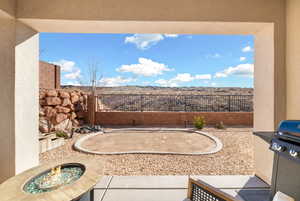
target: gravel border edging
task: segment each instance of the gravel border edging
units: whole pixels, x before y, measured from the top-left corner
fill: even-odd
[[[220,139],[208,133],[191,129],[179,129],[159,128],[127,128],[125,129],[113,129],[107,133],[110,133],[116,131],[123,131],[121,130],[128,131],[180,131],[191,132],[208,137],[209,138],[215,142],[215,146],[211,151],[205,152],[180,153],[174,152],[170,152],[150,151],[137,151],[117,152],[103,152],[91,151],[82,147],[81,144],[87,139],[98,135],[105,134],[105,132],[100,132],[92,134],[90,134],[79,139],[75,142],[74,146],[75,150],[86,153],[90,154],[103,155],[111,155],[132,154],[150,154],[171,155],[204,155],[213,154],[218,152],[223,149],[223,145]]]

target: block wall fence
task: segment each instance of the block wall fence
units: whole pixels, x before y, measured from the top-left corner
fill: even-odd
[[[60,87],[60,66],[55,65],[41,61],[39,63],[39,86],[40,88],[49,89],[59,89]]]
[[[110,125],[113,126],[176,126],[185,126],[186,124],[191,125],[195,116],[203,116],[205,119],[207,125],[215,125],[221,121],[226,125],[231,126],[253,126],[253,112],[96,112],[95,119],[95,123],[106,126]]]

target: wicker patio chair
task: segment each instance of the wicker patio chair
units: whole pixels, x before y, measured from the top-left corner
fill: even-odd
[[[190,178],[189,178],[188,194],[187,196],[189,200],[194,201],[238,201],[238,200],[231,196],[217,189],[202,181],[197,181]]]
[[[194,201],[238,201],[238,200],[230,195],[223,192],[206,183],[202,181],[197,181],[190,178],[189,179],[188,194],[187,196],[189,200]],[[296,201],[293,198],[280,192],[277,192],[273,199],[273,201]]]

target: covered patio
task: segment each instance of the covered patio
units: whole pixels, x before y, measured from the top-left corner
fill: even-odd
[[[0,139],[0,183],[11,177],[35,166],[39,165],[38,128],[38,76],[39,54],[39,32],[90,33],[159,33],[194,34],[251,34],[255,36],[254,111],[254,131],[274,131],[281,120],[288,119],[300,119],[300,96],[297,92],[300,85],[299,74],[300,30],[299,26],[300,0],[222,0],[182,1],[178,0],[152,1],[141,1],[95,0],[85,1],[75,0],[71,1],[67,0],[52,1],[42,0],[0,0],[0,64],[2,71],[0,77],[0,90],[2,94],[0,101],[1,118],[0,125],[1,132]],[[255,167],[255,186],[250,182],[250,188],[266,190],[271,182],[273,162],[273,154],[269,149],[269,144],[258,137],[254,137]],[[179,190],[171,196],[178,194],[178,200],[183,200],[183,192],[179,189],[184,189],[186,177],[170,178],[160,178],[160,182],[154,178],[146,178],[147,181],[153,179],[155,184],[151,186],[142,187],[145,178],[132,177],[133,185],[128,187],[138,195],[144,196],[143,189],[173,189],[167,184],[171,183]],[[129,183],[130,178],[114,177],[105,177],[96,187],[97,200],[115,200],[111,192],[129,188],[123,183]],[[219,177],[203,177],[208,183],[218,181],[219,188],[228,190],[235,194],[246,185],[252,176],[245,178],[241,177],[235,185],[226,182],[235,180],[222,175]],[[155,183],[160,183],[166,183],[165,187],[157,185]],[[124,195],[124,201],[126,197],[132,200],[130,196]],[[257,177],[265,182],[258,181]],[[137,184],[142,189],[136,188]]]

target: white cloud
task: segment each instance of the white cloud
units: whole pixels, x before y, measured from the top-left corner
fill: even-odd
[[[245,57],[240,57],[240,61],[244,61],[248,58]]]
[[[173,78],[169,80],[161,79],[155,81],[154,83],[158,84],[165,87],[175,87],[179,85],[180,83],[189,82],[196,80],[209,80],[211,79],[211,75],[209,74],[200,74],[193,76],[191,74],[187,73],[183,73],[181,74],[177,74],[176,77]]]
[[[200,74],[202,75],[196,75],[195,78],[196,79],[200,80],[198,79],[202,80],[200,79],[209,80],[212,78],[211,74]]]
[[[165,38],[163,36],[162,34],[134,34],[133,36],[129,36],[125,38],[125,43],[131,43],[135,44],[138,49],[142,49],[143,50],[147,49],[153,45],[154,45]]]
[[[211,86],[213,86],[213,87],[217,85],[217,83],[213,82],[212,81]]]
[[[166,38],[175,38],[179,36],[176,34],[134,34],[134,35],[126,37],[125,39],[125,43],[131,43],[135,44],[138,49],[145,50],[156,44],[160,41],[165,39]]]
[[[124,78],[120,76],[116,76],[118,77],[103,78],[98,81],[101,86],[113,87],[114,86],[118,86],[128,83],[137,81],[135,80],[137,79],[129,78]]]
[[[75,69],[74,71],[64,75],[65,78],[75,80],[73,79],[77,79],[81,77],[81,73],[80,69]]]
[[[61,60],[53,62],[49,62],[55,65],[59,65],[63,74],[64,78],[68,79],[73,80],[77,79],[81,77],[81,70],[77,67],[75,62],[74,61],[64,60],[66,59],[61,59]]]
[[[220,72],[218,72],[215,74],[215,78],[222,78],[227,77],[233,75],[247,77],[253,77],[254,69],[254,65],[252,64],[240,64],[234,67],[230,67]]]
[[[187,73],[183,73],[181,74],[176,74],[178,75],[170,80],[170,81],[175,82],[189,82],[194,80],[195,79],[191,74]]]
[[[169,68],[167,65],[150,60],[152,59],[142,58],[138,58],[139,64],[123,65],[115,70],[118,72],[130,72],[137,75],[142,75],[147,77],[160,75],[164,73],[163,72],[173,71],[174,69]]]
[[[243,48],[242,51],[243,52],[252,52],[253,50],[251,46],[247,46]]]
[[[79,86],[81,85],[79,82],[75,81],[76,82],[72,81],[68,81],[66,84],[66,85]]]
[[[61,60],[54,62],[49,62],[55,65],[57,65],[61,67],[61,71],[64,72],[71,72],[75,69],[73,68],[77,68],[75,67],[75,63],[74,61],[70,61],[62,59],[63,60]]]
[[[177,38],[178,36],[178,34],[164,34],[165,37],[173,38]]]

